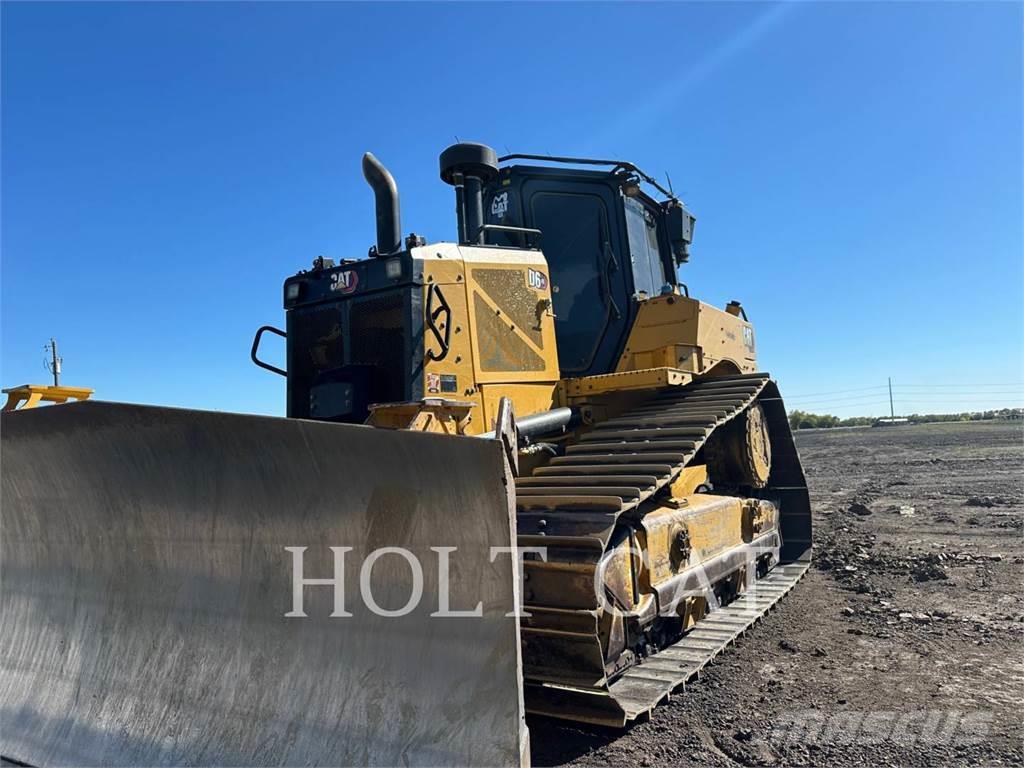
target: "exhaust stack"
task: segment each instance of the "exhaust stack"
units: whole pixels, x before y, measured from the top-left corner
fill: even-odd
[[[485,243],[483,204],[483,186],[498,176],[498,162],[496,153],[491,147],[476,143],[465,142],[449,146],[440,156],[440,176],[443,181],[455,187],[456,193],[456,209],[458,221],[458,239],[461,244],[477,245]]]
[[[362,158],[362,168],[364,176],[374,192],[377,235],[377,243],[375,247],[375,256],[385,256],[396,253],[402,249],[399,196],[396,183],[392,175],[380,161],[371,153],[367,151]]]

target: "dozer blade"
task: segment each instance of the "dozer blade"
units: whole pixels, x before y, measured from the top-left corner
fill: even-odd
[[[490,548],[515,546],[509,478],[498,442],[283,419],[85,401],[2,415],[2,635],[0,639],[0,755],[31,765],[517,765],[528,758],[519,651],[515,565],[507,552],[492,558]],[[450,612],[481,606],[481,617],[433,617],[446,585]],[[295,586],[294,578],[338,580],[333,584]],[[412,556],[383,552],[374,563],[371,551],[400,546]],[[422,569],[422,600],[410,604]],[[434,547],[457,548],[445,553],[446,574]],[[299,574],[294,549],[306,546]],[[298,591],[304,618],[293,615]]]

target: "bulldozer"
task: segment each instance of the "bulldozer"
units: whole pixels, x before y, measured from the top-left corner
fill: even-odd
[[[681,690],[799,582],[811,557],[811,511],[804,477],[777,385],[758,365],[754,329],[739,301],[720,309],[691,297],[678,272],[688,259],[696,219],[672,191],[630,162],[496,152],[488,146],[461,141],[440,154],[440,179],[455,189],[456,241],[432,243],[402,231],[397,183],[370,152],[361,161],[375,200],[376,240],[365,258],[316,260],[283,283],[284,328],[259,327],[249,353],[255,364],[286,379],[286,418],[86,401],[4,412],[2,427],[2,602],[0,755],[23,764],[513,765],[529,763],[528,714],[624,728]],[[284,368],[266,361],[260,352],[267,333],[284,338]]]

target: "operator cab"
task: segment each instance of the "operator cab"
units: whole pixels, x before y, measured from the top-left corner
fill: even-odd
[[[526,155],[510,155],[500,160],[542,160],[567,165],[609,166],[603,170],[511,164],[500,168],[497,178],[486,187],[484,201],[488,244],[522,248],[535,244],[528,234],[511,229],[540,229],[539,245],[550,267],[560,368],[564,378],[611,373],[616,367],[641,300],[678,289],[676,267],[687,260],[694,220],[679,200],[630,163],[576,158],[554,158]],[[640,187],[645,181],[668,198],[658,202]]]

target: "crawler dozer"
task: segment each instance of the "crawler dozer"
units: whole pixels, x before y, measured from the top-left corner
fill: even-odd
[[[777,385],[758,365],[754,329],[738,301],[719,309],[691,297],[676,275],[689,255],[695,219],[672,192],[629,162],[527,155],[498,156],[483,144],[459,143],[440,154],[440,177],[456,191],[457,241],[432,243],[401,230],[397,187],[391,174],[369,153],[362,170],[374,193],[377,237],[366,259],[321,258],[283,283],[285,328],[260,327],[250,352],[254,363],[287,379],[287,419],[86,401],[3,414],[1,755],[27,764],[515,764],[529,761],[525,712],[615,727],[644,718],[774,605],[802,576],[810,559],[811,515],[805,482]],[[284,338],[284,368],[265,361],[260,341],[270,333]]]

